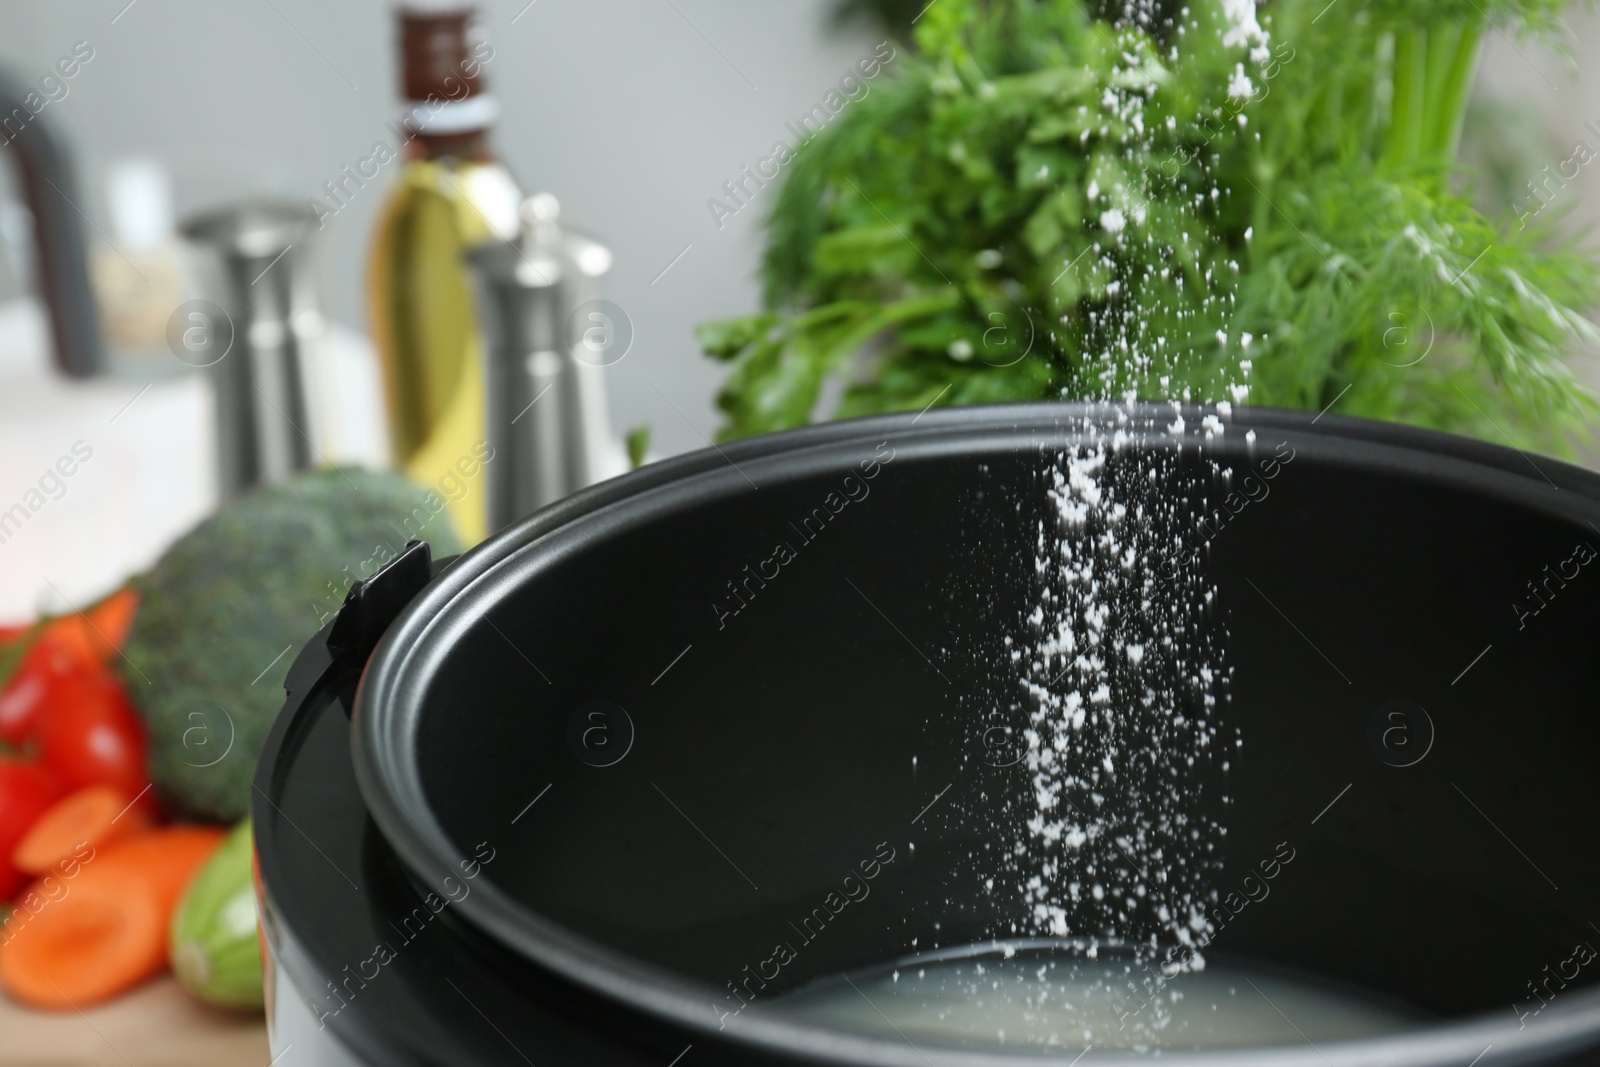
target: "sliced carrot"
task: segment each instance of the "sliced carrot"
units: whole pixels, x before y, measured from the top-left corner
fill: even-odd
[[[0,945],[0,983],[15,1000],[41,1008],[66,1009],[84,1007],[110,998],[159,972],[165,964],[165,918],[152,894],[123,891],[107,879],[85,880],[78,884],[67,883],[67,895],[58,901],[47,900]],[[14,922],[25,914],[20,905],[9,918]]]
[[[166,966],[169,922],[183,889],[225,835],[221,828],[181,826],[148,831],[119,841],[82,864],[75,877],[46,876],[23,893],[0,938],[0,985],[17,1000],[40,1008],[73,1009],[102,1001],[151,977]]]
[[[76,614],[58,616],[46,622],[39,635],[38,643],[49,649],[51,654],[68,662],[83,665],[93,665],[102,662],[101,650],[108,644],[96,636],[83,615]]]
[[[93,871],[97,864],[119,881],[143,883],[155,894],[164,914],[170,914],[194,873],[216,848],[226,834],[226,828],[200,825],[174,825],[133,835],[112,845],[103,854],[103,865],[98,859],[84,865],[85,872]]]
[[[123,647],[138,606],[138,595],[132,587],[124,586],[111,594],[95,605],[87,609],[86,616],[96,634],[103,658],[109,659]]]
[[[19,842],[12,856],[12,863],[20,870],[37,876],[51,873],[59,863],[82,858],[78,853],[85,845],[99,852],[119,839],[148,829],[149,818],[144,808],[130,805],[130,798],[111,785],[96,785],[77,790],[57,802],[40,816]]]

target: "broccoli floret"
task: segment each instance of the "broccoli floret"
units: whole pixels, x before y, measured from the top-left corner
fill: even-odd
[[[283,702],[282,682],[301,645],[336,614],[350,585],[394,557],[411,537],[429,541],[436,557],[461,551],[439,496],[400,477],[357,469],[331,469],[303,475],[231,502],[175,543],[148,573],[134,581],[141,599],[119,666],[129,695],[149,728],[149,776],[165,802],[178,813],[231,823],[249,813],[252,776],[261,747]]]

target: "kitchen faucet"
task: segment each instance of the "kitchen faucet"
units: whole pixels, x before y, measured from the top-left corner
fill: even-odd
[[[0,143],[11,149],[20,174],[23,196],[32,216],[38,289],[49,318],[57,367],[66,375],[81,379],[103,371],[105,359],[97,309],[89,281],[81,212],[74,200],[76,190],[70,153],[42,113],[36,113],[27,106],[28,96],[38,97],[29,87],[0,71]]]

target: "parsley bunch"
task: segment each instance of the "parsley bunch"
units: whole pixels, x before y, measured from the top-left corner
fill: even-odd
[[[1595,407],[1564,365],[1565,353],[1596,334],[1582,313],[1600,297],[1600,275],[1591,259],[1540,230],[1492,220],[1473,208],[1454,158],[1482,35],[1496,24],[1549,31],[1562,5],[1542,0],[1274,0],[1257,19],[1247,0],[1192,0],[1176,14],[1095,18],[1074,0],[939,0],[917,21],[914,53],[796,153],[768,218],[764,311],[702,325],[697,332],[705,352],[734,366],[718,397],[728,438],[836,417],[941,404],[1058,397],[1172,397],[1342,411],[1563,450]]]

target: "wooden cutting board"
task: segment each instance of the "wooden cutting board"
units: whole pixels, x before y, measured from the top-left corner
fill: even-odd
[[[29,1009],[0,995],[0,1067],[217,1067],[266,1067],[270,1060],[264,1020],[260,1012],[236,1013],[207,1007],[183,992],[171,975],[164,975],[119,998],[79,1012],[45,1012]]]

